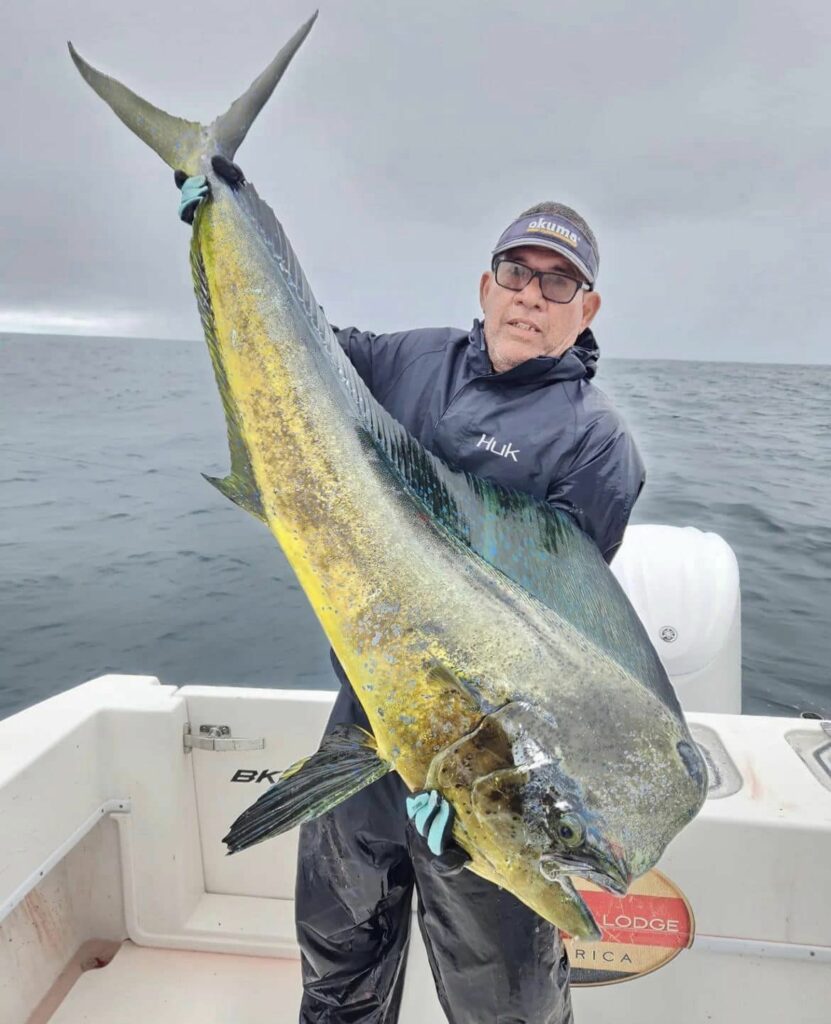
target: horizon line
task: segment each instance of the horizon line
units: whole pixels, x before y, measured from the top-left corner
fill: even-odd
[[[204,343],[204,336],[198,336],[97,333],[86,334],[79,331],[69,331],[55,332],[36,327],[25,329],[18,328],[13,330],[3,327],[0,317],[0,343],[6,336],[15,337],[39,337],[56,339],[77,338],[89,340],[98,339],[110,341],[163,341],[178,344]],[[705,359],[682,356],[664,356],[636,355],[632,356],[614,355],[601,355],[603,362],[651,362],[696,363],[759,366],[831,367],[831,358],[825,362],[811,362],[801,363],[763,359],[731,359],[711,358]]]

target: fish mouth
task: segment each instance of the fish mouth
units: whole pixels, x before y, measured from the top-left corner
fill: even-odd
[[[620,896],[625,896],[632,880],[632,873],[624,856],[623,850],[619,843],[606,839],[597,841],[593,844],[594,864],[592,865],[594,877],[589,879],[608,891]]]
[[[541,858],[540,869],[543,876],[552,881],[558,881],[559,877],[565,874],[583,878],[618,896],[626,896],[632,876],[621,854],[610,848],[605,852],[595,851],[597,855],[597,863],[592,863],[576,858],[570,858],[566,856]]]
[[[610,864],[604,866],[601,871],[591,866],[568,866],[569,873],[582,877],[598,885],[607,891],[619,896],[625,896],[628,891],[631,877],[624,867]]]

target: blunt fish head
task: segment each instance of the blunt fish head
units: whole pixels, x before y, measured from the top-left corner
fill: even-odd
[[[598,712],[589,722],[570,722],[568,729],[558,727],[553,718],[521,724],[514,739],[513,752],[517,767],[527,776],[521,792],[526,833],[540,859],[540,872],[550,876],[562,871],[585,878],[615,893],[623,894],[631,881],[654,867],[673,838],[697,814],[706,797],[707,771],[701,754],[682,720],[644,689],[636,702],[616,706],[613,720]]]
[[[602,816],[588,808],[575,783],[560,771],[555,761],[540,763],[511,768],[491,773],[475,783],[472,794],[473,808],[483,827],[503,846],[521,842],[525,856],[537,865],[542,878],[559,883],[564,875],[578,875],[618,895],[625,895],[632,877],[622,845],[609,835]]]
[[[542,878],[559,883],[564,875],[579,875],[620,896],[626,892],[632,876],[623,846],[607,824],[600,802],[590,800],[581,784],[565,770],[562,759],[563,750],[555,722],[542,716],[528,704],[514,703],[490,716],[490,724],[501,728],[510,745],[510,764],[479,777],[472,783],[471,804],[481,826],[503,847],[522,847],[524,857],[533,861]]]
[[[618,717],[617,728],[608,736],[599,735],[596,721],[560,728],[555,718],[524,702],[513,702],[485,717],[476,730],[438,756],[435,780],[455,805],[470,844],[512,885],[513,891],[548,919],[568,929],[567,923],[554,919],[565,899],[579,900],[567,876],[581,876],[617,895],[626,893],[631,880],[653,867],[672,837],[692,818],[704,800],[707,773],[682,721],[670,714],[660,716],[660,704]]]

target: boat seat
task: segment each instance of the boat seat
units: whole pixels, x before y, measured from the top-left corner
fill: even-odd
[[[741,650],[739,573],[736,558],[730,546],[718,535],[693,528],[650,524],[629,526],[611,568],[641,618],[686,711],[741,713]]]

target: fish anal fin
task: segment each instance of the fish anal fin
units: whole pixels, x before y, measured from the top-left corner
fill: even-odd
[[[230,500],[262,521],[267,522],[259,492],[252,480],[243,478],[232,473],[223,478],[212,477],[206,474],[202,474],[205,479]]]
[[[292,764],[258,800],[238,817],[223,840],[230,854],[245,849],[322,815],[389,772],[393,765],[379,757],[375,740],[369,732],[355,725],[339,725],[324,737],[317,752]]]

